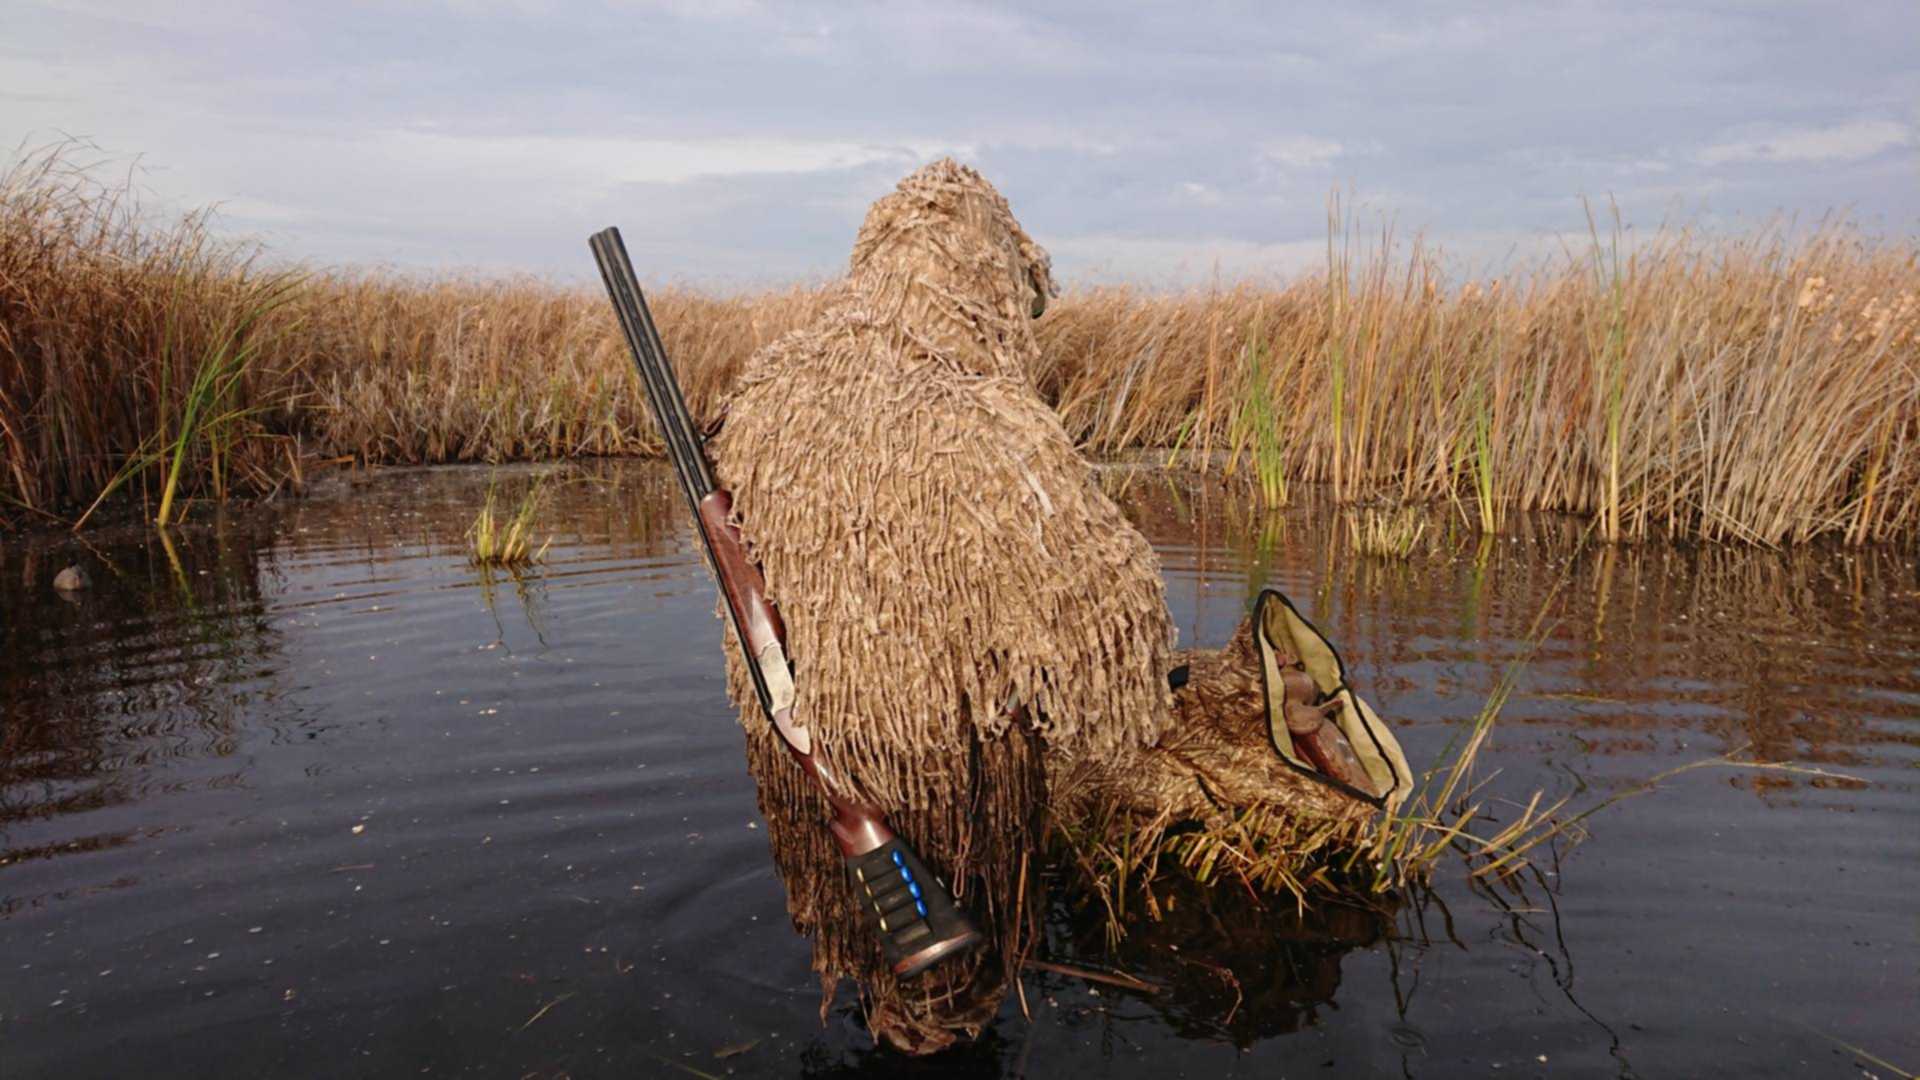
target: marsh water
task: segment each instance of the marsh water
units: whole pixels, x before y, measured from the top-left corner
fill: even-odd
[[[1390,914],[1256,904],[1237,886],[1190,892],[1161,923],[1141,920],[1114,950],[1065,884],[1056,888],[1049,956],[1064,963],[1136,973],[1157,993],[1032,971],[978,1045],[919,1062],[871,1047],[849,992],[823,1018],[806,945],[791,929],[723,683],[712,587],[664,470],[642,462],[563,469],[541,527],[555,536],[544,564],[516,578],[467,565],[464,535],[491,479],[486,469],[395,470],[320,487],[308,498],[218,514],[203,508],[166,538],[142,528],[0,538],[0,1074],[38,1076],[1704,1076],[1891,1076],[1920,1068],[1920,583],[1913,552],[1582,545],[1577,522],[1528,518],[1484,543],[1439,511],[1409,559],[1354,554],[1341,512],[1309,505],[1262,517],[1217,489],[1149,473],[1109,475],[1160,554],[1183,642],[1220,644],[1262,581],[1283,589],[1331,636],[1418,766],[1436,760],[1513,662],[1527,660],[1485,756],[1480,800],[1502,821],[1535,792],[1590,807],[1674,768],[1722,757],[1797,763],[1820,774],[1704,764],[1600,811],[1583,843],[1542,852],[1521,891],[1475,885],[1454,861]],[[87,568],[94,587],[68,596],[48,584],[69,563]]]

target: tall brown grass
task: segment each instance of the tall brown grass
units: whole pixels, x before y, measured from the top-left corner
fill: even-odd
[[[1866,238],[1837,225],[1803,233],[1783,226],[1725,238],[1672,229],[1628,245],[1618,225],[1593,229],[1589,242],[1495,280],[1454,282],[1431,250],[1359,240],[1334,208],[1325,271],[1275,288],[1243,285],[1170,295],[1116,287],[1070,293],[1043,318],[1037,384],[1090,453],[1172,447],[1175,458],[1250,477],[1256,498],[1284,503],[1291,483],[1326,484],[1339,500],[1457,501],[1471,522],[1496,532],[1512,511],[1544,509],[1589,516],[1608,539],[1676,536],[1775,544],[1829,536],[1860,544],[1920,534],[1920,242]],[[413,463],[652,453],[658,446],[610,313],[597,288],[521,279],[419,279],[388,273],[278,270],[249,247],[213,239],[202,216],[157,223],[137,213],[117,188],[57,152],[31,156],[0,183],[0,509],[67,520],[115,484],[114,501],[154,504],[172,477],[183,499],[273,491],[318,457]],[[729,299],[664,289],[649,298],[695,413],[708,417],[748,353],[819,310],[822,292],[801,287]],[[238,350],[246,363],[224,368],[216,433],[181,442],[206,360]]]
[[[200,214],[160,226],[141,219],[121,187],[105,186],[57,152],[33,156],[0,178],[0,495],[0,507],[44,515],[82,505],[132,479],[150,496],[173,488],[265,490],[280,482],[299,457],[285,440],[295,425],[292,358],[273,328],[291,325],[268,317],[290,297],[294,279],[284,270],[262,269],[252,249],[212,239]]]

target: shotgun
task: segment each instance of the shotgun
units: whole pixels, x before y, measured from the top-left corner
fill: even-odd
[[[590,244],[716,578],[761,708],[794,758],[820,788],[833,812],[829,826],[844,860],[857,905],[877,928],[886,960],[899,978],[914,977],[941,959],[967,950],[981,942],[981,934],[958,908],[945,885],[889,827],[881,810],[839,796],[827,767],[813,756],[810,732],[793,717],[794,685],[785,649],[785,630],[778,611],[766,595],[764,578],[747,553],[740,533],[731,520],[731,496],[717,483],[617,229],[610,227],[590,237]]]

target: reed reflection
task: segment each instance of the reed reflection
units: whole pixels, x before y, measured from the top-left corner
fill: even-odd
[[[1505,726],[1541,725],[1576,733],[1587,754],[1635,753],[1665,742],[1706,736],[1700,756],[1743,748],[1754,758],[1883,770],[1874,779],[1908,791],[1920,735],[1920,596],[1912,553],[1888,548],[1804,547],[1781,551],[1702,545],[1596,543],[1586,523],[1551,515],[1510,515],[1502,535],[1484,536],[1446,505],[1430,507],[1430,526],[1406,557],[1381,557],[1355,549],[1350,521],[1370,509],[1304,501],[1276,515],[1251,514],[1236,493],[1207,482],[1173,500],[1137,484],[1131,513],[1162,552],[1172,590],[1190,589],[1199,617],[1182,634],[1220,633],[1237,615],[1223,599],[1263,580],[1304,598],[1335,627],[1349,658],[1388,703],[1385,711],[1414,724],[1455,720],[1476,710],[1502,666],[1529,656],[1519,692],[1502,715]],[[1762,790],[1837,782],[1769,776]]]
[[[167,781],[164,766],[183,759],[217,761],[233,756],[246,717],[271,712],[281,643],[267,616],[262,577],[272,573],[273,522],[259,516],[219,517],[205,524],[162,532],[139,530],[101,537],[85,547],[58,536],[34,538],[0,550],[0,698],[6,706],[0,725],[0,867],[24,859],[126,843],[130,830],[33,840],[17,839],[21,825],[133,802]],[[58,593],[46,584],[61,567],[74,562],[89,568],[94,587],[79,593]],[[238,768],[223,781],[239,782]]]

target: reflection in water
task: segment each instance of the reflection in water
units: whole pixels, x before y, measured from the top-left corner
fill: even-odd
[[[287,562],[302,564],[296,572],[326,580],[348,565],[362,571],[361,587],[316,602],[367,603],[374,613],[402,581],[381,568],[410,552],[463,552],[463,532],[452,528],[472,513],[472,473],[462,483],[439,485],[422,503],[415,492],[387,492],[364,517],[304,505],[215,513],[211,519],[161,531],[131,526],[71,537],[64,533],[33,535],[0,551],[0,701],[6,705],[0,732],[0,867],[26,859],[121,845],[149,829],[124,828],[20,846],[9,826],[132,803],[159,792],[246,785],[246,769],[221,767],[235,755],[242,727],[281,741],[318,738],[334,720],[287,706],[280,644],[284,634],[269,610],[307,608],[317,583],[290,584]],[[660,509],[661,483],[584,471],[567,482],[574,494],[565,516],[548,524],[571,545],[603,545],[615,558],[653,559],[672,548],[672,534]],[[496,594],[509,585],[518,615],[537,642],[544,644],[543,607],[550,580],[565,581],[570,569],[534,576],[471,568],[484,607],[496,624],[495,646],[507,645]],[[94,589],[68,594],[49,587],[55,572],[72,562],[91,567]],[[8,894],[0,902],[16,908],[26,899]]]
[[[482,604],[493,621],[496,630],[495,645],[509,648],[507,629],[501,620],[499,592],[503,585],[509,588],[520,617],[542,647],[548,646],[544,611],[548,599],[542,578],[516,568],[498,569],[487,564],[474,567]]]
[[[1608,1072],[1626,1079],[1636,1075],[1614,1026],[1583,1004],[1575,989],[1575,963],[1562,926],[1557,891],[1541,870],[1533,867],[1500,883],[1472,882],[1472,900],[1497,913],[1495,940],[1499,946],[1538,963],[1551,989],[1598,1033],[1611,1060]],[[1427,1036],[1412,1019],[1420,992],[1422,969],[1435,950],[1463,950],[1469,947],[1456,934],[1454,915],[1443,896],[1431,887],[1418,886],[1411,889],[1386,937],[1397,1022],[1392,1030],[1393,1043],[1399,1053],[1401,1075],[1413,1075],[1428,1046]],[[1535,981],[1535,993],[1548,992]]]
[[[1258,898],[1242,888],[1203,888],[1184,875],[1166,874],[1154,885],[1157,916],[1131,919],[1127,934],[1109,954],[1111,964],[1162,988],[1153,994],[1119,989],[1118,994],[1133,994],[1182,1037],[1224,1040],[1240,1048],[1314,1024],[1320,1010],[1333,1002],[1340,984],[1341,962],[1346,953],[1378,943],[1391,929],[1390,917],[1383,912],[1331,903],[1303,911],[1280,898]],[[1094,957],[1106,953],[1106,925],[1099,912],[1082,906],[1073,916],[1057,910],[1056,924],[1073,955]]]
[[[1920,709],[1920,588],[1911,551],[1820,548],[1783,553],[1711,546],[1612,546],[1587,542],[1584,524],[1561,518],[1515,517],[1505,535],[1484,538],[1453,521],[1430,531],[1423,550],[1407,561],[1354,555],[1346,539],[1342,509],[1310,505],[1264,519],[1217,495],[1191,511],[1170,499],[1134,502],[1135,519],[1160,548],[1175,591],[1191,578],[1199,624],[1219,624],[1222,602],[1211,595],[1214,578],[1235,581],[1233,605],[1267,579],[1331,617],[1337,642],[1363,662],[1369,682],[1383,693],[1440,694],[1476,706],[1489,684],[1456,681],[1462,660],[1499,666],[1528,654],[1530,626],[1547,604],[1546,636],[1506,717],[1509,726],[1543,723],[1574,729],[1588,753],[1644,752],[1692,733],[1710,737],[1717,753],[1748,746],[1757,758],[1848,766],[1906,766],[1915,762],[1920,736],[1911,721]],[[1772,774],[1754,786],[1766,790],[1837,783]],[[1422,709],[1399,708],[1394,715],[1418,723]]]
[[[47,587],[76,546],[21,544],[0,582],[0,697],[7,705],[0,754],[0,868],[16,861],[127,843],[136,829],[63,836],[54,842],[19,847],[10,842],[13,823],[73,815],[136,801],[171,783],[245,784],[245,771],[220,768],[237,750],[237,730],[246,723],[273,722],[278,641],[264,614],[261,578],[272,573],[269,521],[241,523],[222,517],[205,528],[174,535],[144,533],[95,558],[95,589],[70,596]],[[174,760],[198,763],[194,780],[173,779],[165,769]],[[183,571],[182,554],[198,569],[190,576]]]
[[[591,463],[568,468],[539,530],[556,534],[548,562],[514,578],[469,567],[464,538],[489,470],[392,471],[359,488],[191,521],[162,539],[148,529],[4,538],[0,558],[0,1030],[9,1075],[112,1074],[134,1055],[160,1073],[410,1073],[900,1075],[901,1058],[872,1048],[849,1003],[820,1028],[806,945],[792,933],[722,678],[713,595],[663,469]],[[1514,659],[1544,605],[1547,631],[1496,731],[1489,812],[1538,789],[1590,803],[1673,766],[1730,751],[1823,765],[1865,782],[1703,770],[1607,811],[1570,859],[1545,858],[1522,898],[1445,877],[1384,919],[1337,909],[1309,913],[1161,878],[1158,920],[1141,914],[1114,949],[1065,878],[1050,878],[1044,955],[1059,962],[1126,972],[1165,988],[1154,994],[1030,971],[979,1044],[910,1067],[919,1075],[1290,1074],[1485,1075],[1493,1066],[1583,1074],[1845,1071],[1826,1035],[1902,1062],[1920,1060],[1904,1003],[1920,992],[1911,903],[1920,881],[1920,582],[1911,552],[1591,545],[1577,523],[1516,516],[1504,535],[1483,539],[1438,517],[1411,559],[1353,556],[1341,510],[1306,504],[1273,515],[1148,472],[1126,484],[1125,505],[1158,548],[1184,644],[1219,645],[1262,583],[1279,586],[1331,635],[1416,762],[1432,760]],[[48,585],[71,562],[88,568],[96,587],[67,598]]]

